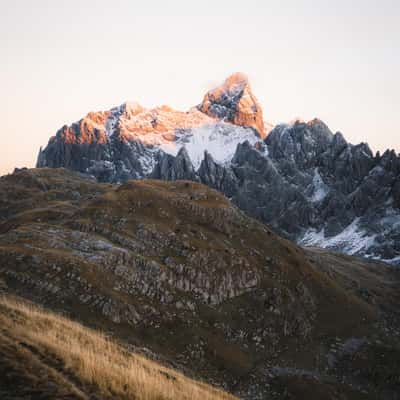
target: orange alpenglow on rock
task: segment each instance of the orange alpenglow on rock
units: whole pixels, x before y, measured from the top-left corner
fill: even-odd
[[[147,109],[136,103],[125,103],[125,109],[119,119],[119,138],[126,141],[133,140],[137,140],[145,144],[159,145],[174,140],[175,134],[175,129],[186,129],[195,128],[204,125],[211,125],[217,123],[214,119],[194,108],[186,112],[179,111],[165,105],[151,109]]]
[[[262,109],[257,99],[252,92],[247,76],[242,73],[235,73],[225,80],[222,85],[208,92],[205,96],[202,103],[199,107],[200,111],[212,116],[240,126],[250,127],[256,130],[261,138],[266,138],[266,131],[263,120]]]
[[[85,117],[79,121],[79,126],[72,127],[65,126],[60,130],[60,134],[64,142],[64,143],[75,144],[92,144],[90,143],[107,144],[107,139],[105,125],[108,117],[110,116],[110,111],[104,112],[89,112],[86,117]]]
[[[168,106],[161,106],[148,109],[135,102],[127,102],[108,111],[90,112],[83,118],[70,126],[63,126],[51,140],[73,145],[89,145],[93,144],[106,145],[112,136],[126,143],[134,141],[147,146],[158,146],[169,145],[175,141],[177,130],[193,129],[203,127],[212,127],[220,123],[231,124],[253,129],[255,134],[264,139],[272,127],[263,121],[262,109],[251,89],[247,76],[241,73],[235,73],[225,80],[221,86],[208,92],[205,96],[201,105],[192,108],[185,112],[176,110]]]

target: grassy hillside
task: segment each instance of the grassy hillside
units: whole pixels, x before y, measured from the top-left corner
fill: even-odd
[[[66,398],[68,396],[79,399],[99,398],[104,399],[171,400],[234,400],[234,397],[214,388],[187,378],[181,374],[129,351],[109,338],[61,316],[14,298],[3,296],[0,299],[0,365],[2,369],[0,376],[0,398],[14,398],[19,395],[32,396],[36,395],[42,399]]]
[[[345,400],[353,397],[347,389],[376,393],[397,391],[396,377],[361,370],[352,360],[365,360],[362,364],[384,366],[387,358],[378,358],[379,353],[393,354],[393,360],[400,360],[398,345],[399,322],[392,310],[396,308],[399,277],[385,268],[379,278],[379,287],[375,284],[377,275],[361,261],[305,250],[278,236],[268,227],[244,215],[218,192],[194,182],[132,181],[122,185],[100,184],[86,177],[61,169],[31,169],[0,178],[0,290],[31,300],[53,310],[59,310],[85,325],[110,334],[129,346],[145,347],[159,358],[193,377],[222,386],[239,397],[248,399],[267,398],[293,387],[293,391],[313,392],[312,387],[328,388],[329,398],[335,399],[337,391]]]

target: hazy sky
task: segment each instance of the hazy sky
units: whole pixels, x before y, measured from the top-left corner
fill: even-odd
[[[273,1],[263,0],[159,0],[92,0],[0,0],[0,175],[18,166],[33,166],[40,146],[64,124],[78,120],[89,111],[108,109],[127,100],[137,101],[146,106],[165,104],[184,110],[200,102],[205,91],[235,71],[242,71],[249,75],[254,92],[263,106],[265,119],[273,123],[289,121],[296,117],[323,119],[333,131],[340,130],[352,142],[368,141],[374,151],[390,147],[400,151],[400,131],[398,121],[400,114],[400,0],[338,0],[334,1],[314,0]]]

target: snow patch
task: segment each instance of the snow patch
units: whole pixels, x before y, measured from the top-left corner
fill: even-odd
[[[383,260],[381,261],[383,261],[390,264],[397,266],[399,266],[400,268],[400,256],[398,256],[391,259]]]
[[[214,125],[207,125],[196,128],[185,130],[177,130],[175,133],[176,138],[174,142],[163,144],[160,147],[161,150],[172,155],[176,156],[181,147],[184,145],[196,171],[199,167],[204,157],[204,151],[207,150],[212,156],[217,163],[226,164],[231,161],[236,151],[237,145],[247,140],[253,145],[261,140],[252,129],[229,124],[219,123]]]
[[[139,161],[142,167],[144,174],[146,175],[150,174],[153,170],[156,164],[156,160],[154,156],[154,152],[149,151],[151,152],[147,152],[142,155],[138,157],[138,161]]]
[[[311,201],[314,202],[319,202],[323,200],[326,196],[328,194],[329,190],[328,186],[323,182],[322,178],[319,173],[318,168],[316,168],[314,172],[313,183],[312,181],[313,189],[313,193],[311,197]]]
[[[140,164],[143,171],[144,175],[150,174],[153,170],[157,163],[157,159],[156,154],[160,151],[158,146],[151,147],[143,146],[140,144],[133,142],[129,142],[127,143],[131,150],[135,154],[136,159]],[[125,171],[129,173],[129,168]]]
[[[388,207],[386,210],[385,215],[381,220],[380,223],[382,226],[386,226],[391,229],[400,229],[400,216],[399,212],[392,207]],[[389,198],[389,200],[393,200],[393,198]]]
[[[323,248],[329,248],[339,250],[348,254],[353,255],[365,252],[374,244],[376,235],[367,235],[366,232],[359,228],[359,223],[360,219],[356,218],[352,223],[345,228],[342,232],[335,236],[331,237],[325,237],[324,229],[318,232],[314,229],[307,230],[303,237],[299,240],[299,244],[305,246],[315,246]]]
[[[111,113],[109,117],[107,118],[105,126],[106,134],[109,137],[114,134],[116,127],[117,129],[119,119],[121,115],[123,112],[123,106],[117,106],[119,107],[115,107],[110,110]]]
[[[400,256],[396,256],[396,257],[390,259],[386,259],[379,257],[372,257],[373,260],[375,260],[389,264],[394,265],[392,266],[400,267]]]

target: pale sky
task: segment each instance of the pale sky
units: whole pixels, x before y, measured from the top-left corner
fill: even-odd
[[[265,119],[271,123],[287,122],[297,117],[307,120],[317,117],[325,121],[333,131],[340,131],[353,143],[368,141],[374,151],[392,147],[400,151],[400,130],[398,124],[400,111],[400,0],[338,0],[334,1],[314,0],[273,1],[265,0],[106,0],[0,0],[0,175],[10,171],[16,166],[34,166],[39,148],[63,125],[78,120],[90,111],[105,110],[129,100],[148,106],[165,104],[184,110],[200,102],[206,90],[236,71],[243,71],[249,76],[254,92],[263,107]]]

